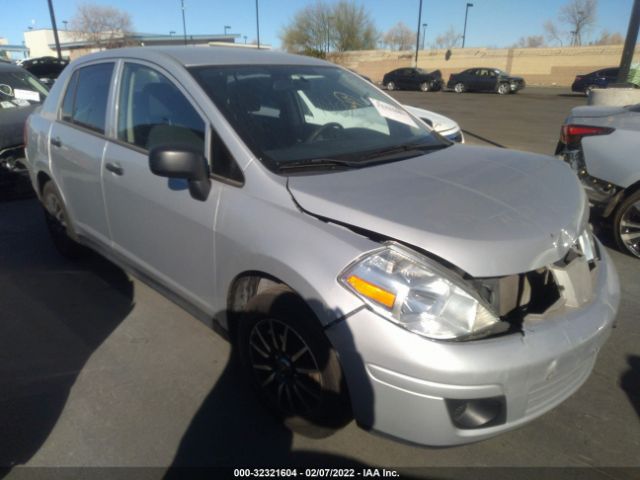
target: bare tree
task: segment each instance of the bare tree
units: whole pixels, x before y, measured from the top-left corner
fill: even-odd
[[[324,56],[332,47],[339,51],[370,49],[375,48],[377,32],[369,14],[363,6],[359,6],[352,1],[343,0],[332,6],[320,0],[307,6],[297,12],[291,22],[283,28],[280,36],[284,50],[318,56]]]
[[[334,6],[332,12],[333,22],[333,46],[338,51],[365,50],[375,48],[378,33],[369,13],[363,5],[359,5],[352,1],[342,0]]]
[[[544,24],[544,28],[546,37],[548,41],[558,42],[561,47],[563,46],[563,39],[564,33],[561,32],[555,23],[551,20],[547,20]]]
[[[447,49],[451,48],[456,47],[458,43],[461,39],[462,35],[455,30],[453,26],[450,26],[448,30],[442,34],[436,37],[434,44],[435,47],[441,49]]]
[[[407,26],[407,25],[400,21],[386,32],[383,36],[383,41],[390,49],[401,50],[409,50],[415,43],[416,33]]]
[[[517,43],[512,47],[517,48],[537,48],[545,46],[544,38],[541,34],[536,36],[521,37]]]
[[[585,32],[596,23],[597,4],[597,0],[569,0],[571,1],[560,9],[559,20],[569,26],[572,37],[571,45],[575,46],[582,45],[582,37]]]
[[[110,6],[106,6],[90,3],[79,4],[76,13],[70,23],[71,29],[76,32],[79,39],[86,40],[94,44],[99,48],[112,48],[125,45],[128,37],[132,31],[132,24],[130,16],[127,12],[122,11]]]
[[[599,39],[594,42],[595,45],[619,45],[624,44],[625,38],[621,34],[617,32],[610,34],[607,30],[603,30]]]

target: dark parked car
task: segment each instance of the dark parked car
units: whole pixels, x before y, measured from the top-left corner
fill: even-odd
[[[515,93],[525,87],[525,82],[523,78],[512,76],[500,69],[479,67],[468,69],[460,73],[450,75],[446,88],[453,89],[456,93],[461,93],[467,91],[483,91],[496,92],[500,94]]]
[[[614,68],[607,68],[595,71],[585,75],[577,75],[572,85],[571,90],[574,92],[582,92],[586,94],[590,91],[597,88],[607,88],[610,83],[616,83],[620,68],[616,67]]]
[[[39,79],[43,83],[50,88],[69,62],[68,60],[55,58],[56,57],[47,56],[28,59],[21,62],[20,65]]]
[[[0,189],[11,187],[19,181],[20,177],[25,176],[26,172],[23,162],[24,156],[23,132],[26,119],[31,112],[42,102],[47,95],[48,91],[35,77],[21,67],[5,62],[0,62]]]
[[[387,90],[408,89],[418,89],[425,92],[435,90],[440,90],[442,87],[442,76],[440,71],[436,70],[430,73],[420,68],[400,68],[385,74],[383,78],[383,85]]]

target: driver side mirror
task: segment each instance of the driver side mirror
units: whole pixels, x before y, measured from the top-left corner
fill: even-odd
[[[188,182],[190,195],[196,200],[205,201],[208,197],[211,187],[211,182],[209,178],[209,170],[205,158],[201,152],[191,147],[183,146],[172,146],[166,145],[153,148],[149,153],[149,166],[151,171],[156,175],[163,177],[181,179],[186,179]]]

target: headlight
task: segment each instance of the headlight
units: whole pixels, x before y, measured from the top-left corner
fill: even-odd
[[[347,267],[339,277],[341,284],[358,296],[379,314],[391,321],[415,333],[432,339],[445,340],[460,340],[480,337],[492,332],[497,325],[503,323],[461,278],[423,257],[397,245],[390,245],[385,248],[371,252]]]

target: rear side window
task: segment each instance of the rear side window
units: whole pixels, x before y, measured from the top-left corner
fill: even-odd
[[[110,83],[114,67],[114,63],[102,63],[78,69],[73,75],[66,92],[62,107],[62,119],[96,132],[104,134],[105,128],[108,96]]]
[[[193,147],[204,153],[205,123],[189,101],[173,83],[159,72],[143,65],[126,63],[123,71],[120,91],[117,135],[119,140],[147,150],[159,145],[185,145]]]

